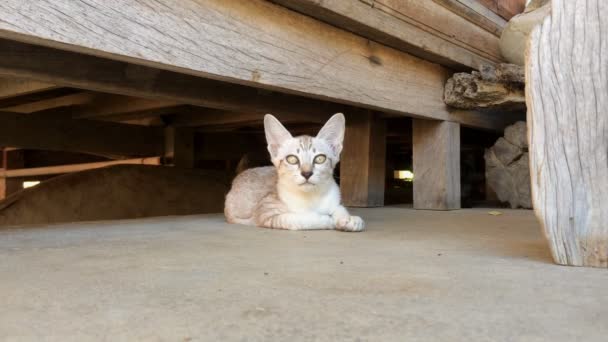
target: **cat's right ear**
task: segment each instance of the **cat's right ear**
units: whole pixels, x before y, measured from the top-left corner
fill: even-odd
[[[276,158],[280,146],[288,140],[292,138],[292,136],[287,130],[274,116],[270,114],[266,114],[264,117],[264,124],[265,134],[268,146],[268,150],[270,153],[272,159]]]

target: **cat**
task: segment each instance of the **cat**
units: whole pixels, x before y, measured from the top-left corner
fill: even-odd
[[[334,168],[339,161],[343,143],[345,127],[345,116],[341,113],[337,113],[330,118],[315,137],[305,135],[293,137],[283,125],[271,114],[266,114],[264,118],[264,126],[268,149],[273,166],[261,167],[245,170],[234,179],[231,190],[226,197],[224,214],[228,222],[269,228],[295,230],[332,229],[354,232],[363,231],[366,223],[359,217],[350,215],[346,208],[340,204],[340,190],[333,177]]]

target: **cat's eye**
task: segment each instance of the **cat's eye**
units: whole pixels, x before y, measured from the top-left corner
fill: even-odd
[[[299,163],[299,159],[295,156],[294,155],[290,155],[286,157],[286,161],[290,164],[294,165]]]
[[[314,163],[317,164],[321,164],[325,162],[326,160],[326,156],[322,154],[318,155],[314,158]]]

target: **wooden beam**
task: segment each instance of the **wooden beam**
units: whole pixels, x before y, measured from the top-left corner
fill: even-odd
[[[337,112],[349,113],[360,109],[350,106],[293,95],[257,89],[245,86],[214,81],[198,77],[79,54],[0,39],[0,74],[55,82],[64,86],[151,99],[170,101],[235,112],[248,112],[256,114],[272,113],[278,115],[307,117],[328,116]],[[468,115],[455,114],[449,112],[449,120],[476,127],[481,122],[484,128],[501,130],[504,126],[491,127],[493,122],[500,119],[491,114],[475,113]],[[404,115],[403,113],[387,112],[396,115]],[[475,119],[467,122],[472,115]]]
[[[357,207],[376,207],[384,205],[386,140],[386,122],[382,119],[375,117],[373,113],[368,113],[348,116],[343,150],[340,165],[340,184],[342,199],[346,206]]]
[[[82,91],[71,94],[51,98],[47,98],[17,105],[9,107],[2,108],[2,111],[17,113],[31,113],[43,111],[51,109],[72,106],[81,105],[92,102],[97,97],[101,95],[95,93]]]
[[[478,0],[432,0],[469,21],[481,27],[499,37],[506,25],[507,21],[485,6]]]
[[[70,173],[106,167],[116,165],[132,164],[143,165],[160,165],[160,157],[148,157],[146,158],[137,158],[133,159],[99,162],[77,164],[53,166],[8,170],[0,171],[0,178],[4,178],[8,179],[13,178],[30,177],[54,175]]]
[[[143,115],[150,116],[161,115],[181,106],[181,104],[173,101],[154,99],[139,98],[119,95],[104,94],[99,96],[93,101],[80,108],[79,113],[75,118],[93,118],[97,119],[104,118],[129,118],[140,117]]]
[[[437,210],[446,210],[459,209],[461,205],[460,156],[460,125],[456,123],[413,119],[413,169],[414,175],[413,188],[415,209]]]
[[[605,0],[552,0],[552,13],[531,33],[526,64],[526,95],[528,107],[528,135],[530,143],[530,165],[533,206],[549,244],[554,261],[559,264],[608,268],[608,72],[608,7]]]
[[[20,96],[55,89],[58,87],[52,84],[30,80],[9,78],[0,78],[0,99],[3,99]]]
[[[67,0],[5,0],[0,3],[0,37],[165,69],[207,78],[296,94],[384,111],[391,111],[428,118],[448,120],[448,112],[442,100],[443,85],[447,75],[446,69],[413,56],[387,47],[263,0],[206,0],[185,2],[177,0],[75,1]],[[66,65],[61,71],[75,67]]]
[[[193,108],[182,110],[171,119],[171,124],[175,126],[197,127],[240,124],[245,123],[262,123],[264,115],[254,110],[237,112],[213,109]],[[314,112],[306,113],[295,112],[276,114],[277,118],[283,123],[307,122],[323,124],[335,113],[318,113]],[[361,112],[361,110],[350,109],[349,113]]]
[[[55,150],[109,155],[128,156],[147,156],[162,155],[164,149],[163,142],[163,132],[162,128],[149,127],[88,120],[69,120],[53,118],[32,118],[24,114],[0,112],[0,146],[9,146],[25,148]]]
[[[498,62],[502,60],[498,46],[501,28],[486,18],[476,22],[439,4],[432,1],[372,0],[332,1],[304,0],[275,0],[273,1],[295,10],[370,39],[417,56],[455,69],[472,68],[476,69],[481,64]]]
[[[24,151],[20,150],[14,150],[10,151],[4,148],[1,152],[3,154],[2,159],[2,164],[0,170],[0,200],[2,200],[10,195],[23,189],[22,181],[17,179],[11,179],[1,175],[6,172],[10,172],[9,170],[22,168],[25,164],[24,155]]]

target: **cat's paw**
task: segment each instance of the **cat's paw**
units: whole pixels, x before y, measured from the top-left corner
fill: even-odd
[[[365,227],[365,223],[361,217],[357,216],[350,216],[338,219],[336,223],[336,229],[341,231],[354,232],[358,232],[363,231]]]

